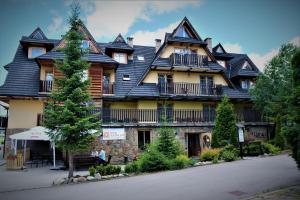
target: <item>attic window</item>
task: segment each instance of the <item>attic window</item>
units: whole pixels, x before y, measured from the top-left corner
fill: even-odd
[[[29,47],[28,52],[28,58],[35,58],[45,53],[46,53],[46,49],[42,47]]]
[[[222,51],[221,47],[218,47],[216,51],[218,53],[223,53],[223,49]]]
[[[89,41],[87,40],[82,40],[81,47],[83,49],[88,49],[89,47]]]
[[[128,74],[124,74],[123,77],[123,81],[130,81],[130,76]]]
[[[242,67],[242,69],[251,70],[252,70],[252,69],[248,62],[246,61],[245,61]]]
[[[178,27],[180,28],[178,29],[175,36],[179,37],[190,38],[192,38],[190,36],[184,27],[180,26],[182,27]]]
[[[144,61],[144,56],[137,56],[138,61]]]

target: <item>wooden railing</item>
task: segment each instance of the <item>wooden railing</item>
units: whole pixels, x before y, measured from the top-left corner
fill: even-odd
[[[3,116],[0,116],[0,128],[6,128],[7,126],[8,118]]]
[[[165,122],[172,124],[197,123],[212,123],[215,121],[216,113],[215,111],[206,111],[195,109],[169,109],[165,110],[155,109],[117,109],[97,108],[91,112],[94,114],[100,113],[98,119],[101,120],[103,124],[148,124],[155,124]],[[259,112],[253,110],[251,111],[241,112],[237,112],[237,122],[265,122],[265,118],[261,116]],[[44,119],[43,114],[38,114],[37,119],[37,125],[41,125]]]
[[[208,56],[196,54],[184,54],[172,53],[170,56],[170,61],[173,66],[180,66],[197,67],[203,67],[208,65]]]
[[[40,80],[40,85],[39,92],[50,93],[52,91],[53,81],[47,80]]]
[[[114,94],[114,90],[115,84],[113,83],[108,83],[110,84],[104,83],[102,83],[103,87],[103,92],[102,90],[103,94]]]
[[[197,83],[160,83],[157,85],[160,94],[165,94],[182,95],[201,96],[212,96],[221,95],[222,92],[220,88],[219,88],[215,85],[208,86],[204,86]]]
[[[238,110],[237,113],[237,121],[242,122],[267,122],[266,118],[265,116],[261,114],[261,112],[254,110]]]

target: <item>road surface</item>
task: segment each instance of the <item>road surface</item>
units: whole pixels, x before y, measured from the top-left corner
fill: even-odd
[[[202,199],[206,200],[215,199],[237,199],[249,196],[264,191],[281,187],[300,184],[300,173],[296,167],[295,162],[287,155],[276,156],[263,158],[253,158],[229,163],[225,163],[214,165],[196,167],[182,170],[157,173],[113,180],[88,183],[59,186],[44,188],[10,192],[4,192],[0,193],[0,199],[7,200],[23,199],[54,200],[66,199],[77,200],[93,200],[98,199],[109,200],[113,199],[122,200],[148,200],[152,199],[157,200],[161,199],[168,200],[175,200],[179,199],[190,200]]]

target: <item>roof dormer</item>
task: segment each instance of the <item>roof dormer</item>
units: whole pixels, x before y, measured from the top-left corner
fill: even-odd
[[[114,53],[119,53],[126,54],[126,57],[134,52],[133,46],[132,48],[129,44],[128,45],[121,34],[119,34],[115,39],[114,41],[110,43],[106,46],[105,53],[110,56],[113,56]]]

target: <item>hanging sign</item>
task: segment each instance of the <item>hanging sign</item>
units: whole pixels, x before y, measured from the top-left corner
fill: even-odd
[[[126,135],[125,130],[124,128],[103,128],[103,140],[124,140],[126,139]]]
[[[239,138],[239,142],[244,142],[244,133],[243,128],[239,127],[238,132]]]

